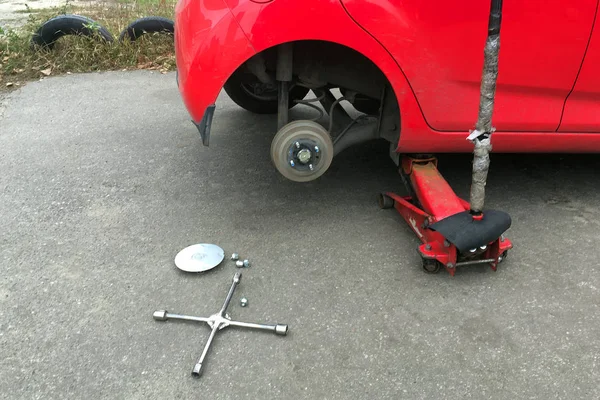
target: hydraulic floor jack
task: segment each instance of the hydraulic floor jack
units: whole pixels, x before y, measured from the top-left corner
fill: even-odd
[[[489,264],[494,271],[504,259],[513,244],[502,235],[511,226],[511,218],[506,212],[492,210],[484,210],[485,188],[490,161],[491,137],[494,130],[491,123],[498,71],[502,0],[491,0],[488,34],[485,46],[478,118],[475,128],[466,139],[474,143],[474,156],[470,197],[470,203],[458,197],[437,169],[437,159],[429,156],[404,156],[401,160],[400,173],[410,195],[402,197],[392,193],[384,193],[379,196],[380,208],[394,208],[399,212],[422,242],[418,249],[423,261],[423,267],[426,272],[435,273],[439,272],[442,266],[454,277],[457,267],[475,264]]]

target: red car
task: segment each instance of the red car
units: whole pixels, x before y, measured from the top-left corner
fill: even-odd
[[[411,0],[180,0],[176,8],[175,34],[179,90],[204,143],[208,145],[216,98],[223,87],[234,102],[251,112],[277,114],[278,126],[271,151],[274,164],[283,175],[292,180],[305,181],[315,179],[327,170],[334,154],[353,144],[382,137],[391,143],[393,158],[402,153],[469,152],[474,148],[466,138],[477,117],[484,44],[490,6],[488,2],[472,0],[454,2]],[[498,82],[493,121],[496,130],[493,141],[494,152],[600,152],[600,18],[596,18],[599,0],[579,0],[575,2],[560,0],[530,1],[504,0]],[[321,122],[305,120],[290,122],[287,110],[299,104],[315,107],[315,118]]]

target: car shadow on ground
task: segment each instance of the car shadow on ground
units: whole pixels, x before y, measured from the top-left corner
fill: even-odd
[[[600,167],[600,157],[596,154],[528,154],[516,153],[506,154],[492,153],[488,185],[488,190],[493,191],[493,185],[497,184],[501,186],[504,196],[516,196],[523,190],[538,190],[541,194],[551,188],[553,193],[549,197],[563,191],[568,195],[568,191],[576,187],[582,191],[593,190],[600,182],[600,174],[596,172]],[[378,140],[356,145],[344,151],[335,157],[329,171],[322,177],[329,182],[326,186],[339,185],[331,181],[333,177],[341,185],[351,185],[361,178],[369,182],[379,182],[391,187],[380,190],[391,190],[395,187],[402,186],[394,165],[389,156],[389,144],[382,140]],[[239,136],[216,139],[228,141],[222,145],[236,147],[240,150],[250,147],[256,150],[262,160],[256,159],[256,164],[250,163],[254,167],[275,170],[269,159],[270,144],[276,128],[273,116],[255,115],[238,109],[227,111],[229,120],[239,126],[253,127]],[[468,196],[472,155],[468,154],[438,154],[439,168],[443,175],[461,196]],[[295,119],[310,118],[316,114],[311,110],[299,110],[293,109],[291,115]],[[294,185],[306,185],[317,184],[318,180],[312,183],[301,184],[290,183]],[[319,122],[327,124],[327,118],[323,118]]]
[[[325,219],[335,221],[341,226],[350,221],[375,220],[371,229],[383,221],[391,224],[387,228],[402,239],[411,263],[419,263],[418,256],[410,250],[419,243],[397,213],[378,214],[377,193],[391,191],[404,195],[406,191],[397,172],[397,168],[389,157],[389,145],[383,139],[352,146],[335,157],[329,170],[317,180],[305,183],[292,182],[283,178],[275,169],[270,160],[270,145],[276,129],[276,122],[272,116],[254,115],[236,108],[228,108],[217,115],[210,149],[202,149],[199,143],[194,146],[200,151],[205,151],[201,160],[194,160],[199,170],[206,161],[205,156],[218,158],[219,168],[228,172],[228,185],[235,185],[238,190],[228,194],[228,200],[244,205],[244,211],[236,215],[228,214],[239,224],[255,223],[248,213],[261,217],[265,225],[274,232],[286,233],[289,226],[282,226],[278,221],[288,221],[292,224],[304,221],[321,225]],[[493,154],[487,185],[486,207],[506,211],[514,218],[509,236],[519,241],[519,251],[524,251],[523,246],[534,248],[541,245],[532,233],[563,224],[577,225],[580,220],[583,229],[591,229],[594,220],[600,220],[596,189],[600,183],[600,174],[596,173],[600,165],[600,160],[596,154]],[[469,199],[472,154],[438,154],[439,169],[459,197]],[[308,111],[294,109],[291,116],[295,119],[306,118],[315,115]],[[488,268],[468,268],[459,274],[477,274],[486,272]],[[537,239],[549,241],[552,233]],[[214,179],[223,180],[222,173]],[[395,237],[390,243],[398,241]]]

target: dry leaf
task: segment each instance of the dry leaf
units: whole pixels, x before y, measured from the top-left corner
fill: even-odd
[[[43,75],[48,76],[51,74],[52,70],[51,68],[47,68],[49,69],[45,69],[40,71]]]
[[[4,62],[8,61],[9,59],[8,55],[7,57],[6,55],[3,59]]]
[[[23,69],[14,69],[14,71],[13,69],[14,73],[21,73],[25,70]]]
[[[12,82],[7,82],[6,85],[6,87],[11,87],[15,84]]]
[[[67,75],[71,75],[71,72],[67,71],[66,73]]]

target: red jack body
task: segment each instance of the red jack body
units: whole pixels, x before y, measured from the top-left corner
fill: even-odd
[[[443,266],[453,277],[456,271],[456,267],[475,264],[489,264],[494,271],[500,262],[505,258],[508,250],[512,248],[511,241],[503,237],[502,233],[510,226],[510,218],[507,214],[497,211],[487,211],[479,215],[469,214],[470,204],[456,195],[437,169],[437,158],[417,159],[406,156],[402,159],[401,172],[414,192],[413,196],[402,196],[392,193],[381,194],[379,205],[383,208],[395,208],[423,243],[417,248],[423,260],[423,267],[426,272],[437,273]],[[441,226],[442,220],[446,226]]]

